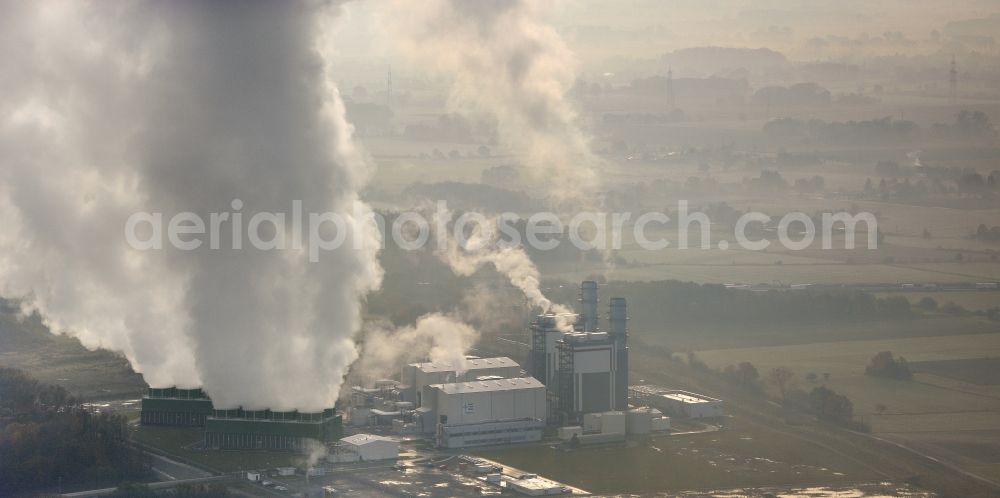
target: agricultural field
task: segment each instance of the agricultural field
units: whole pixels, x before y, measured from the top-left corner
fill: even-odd
[[[1000,358],[983,357],[979,358],[948,360],[930,360],[910,363],[911,371],[929,374],[978,385],[995,385],[1000,384]]]
[[[808,344],[697,351],[697,357],[711,366],[720,367],[745,361],[752,362],[763,374],[776,367],[786,367],[795,372],[797,386],[807,390],[818,385],[825,385],[849,397],[859,418],[870,425],[875,435],[917,446],[929,453],[946,459],[971,471],[994,477],[1000,476],[1000,463],[995,455],[1000,454],[1000,384],[988,370],[994,363],[985,360],[1000,357],[1000,329],[997,333],[822,342]],[[915,364],[913,381],[879,378],[865,375],[864,370],[873,355],[880,351],[890,351]],[[979,379],[969,378],[979,370]]]

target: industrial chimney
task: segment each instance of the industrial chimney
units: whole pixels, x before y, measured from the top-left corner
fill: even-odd
[[[595,281],[583,281],[581,285],[580,299],[581,305],[580,313],[584,332],[592,332],[597,331],[598,324],[597,307],[598,303],[597,284]]]
[[[624,338],[627,334],[627,307],[625,298],[617,297],[613,297],[610,301],[609,326],[608,332],[611,337],[620,337]]]
[[[625,298],[613,296],[610,300],[609,325],[608,335],[613,345],[613,404],[615,410],[625,410],[629,407],[627,399],[629,364],[629,352],[627,344],[627,307]]]

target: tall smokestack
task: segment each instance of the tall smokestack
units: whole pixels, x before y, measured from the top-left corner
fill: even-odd
[[[627,307],[625,298],[619,297],[613,297],[610,301],[609,324],[609,335],[616,338],[622,338],[623,341],[627,335]]]
[[[583,331],[588,332],[596,331],[598,327],[598,316],[597,312],[598,296],[598,287],[596,281],[585,281],[581,283],[580,302],[581,302],[580,311]]]
[[[613,297],[610,301],[609,326],[608,333],[613,342],[613,352],[614,358],[612,375],[613,379],[613,398],[614,410],[626,410],[628,407],[627,394],[629,382],[628,378],[629,370],[629,352],[627,344],[627,307],[625,298],[619,297]]]

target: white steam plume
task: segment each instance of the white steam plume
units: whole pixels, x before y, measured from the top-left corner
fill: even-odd
[[[563,315],[571,313],[570,309],[547,298],[541,290],[540,272],[522,247],[502,247],[497,243],[496,234],[489,225],[477,224],[463,245],[447,234],[439,234],[439,239],[444,239],[444,246],[439,246],[435,252],[441,261],[447,264],[455,274],[468,277],[487,264],[492,265],[497,272],[506,277],[512,285],[520,290],[531,305],[547,312]],[[566,332],[572,332],[573,322],[567,315],[556,323],[560,329]],[[440,218],[451,219],[451,213],[444,211],[435,214],[434,227],[446,226]]]
[[[437,362],[455,365],[460,372],[466,370],[466,354],[479,337],[479,332],[456,317],[440,313],[430,313],[420,317],[413,326],[394,328],[390,324],[376,325],[366,329],[364,338],[362,354],[352,371],[366,381],[398,372],[400,365],[426,359]]]
[[[487,113],[496,117],[502,134],[524,158],[528,179],[546,186],[554,204],[592,205],[598,182],[593,166],[597,161],[588,148],[587,138],[576,124],[576,113],[565,97],[575,80],[576,68],[574,56],[554,29],[540,20],[540,0],[430,0],[426,1],[394,0],[385,15],[389,31],[405,56],[452,78],[449,104],[458,112]]]
[[[147,194],[137,187],[143,180],[126,155],[132,130],[127,126],[141,97],[134,83],[142,78],[141,51],[132,43],[151,23],[129,25],[123,22],[129,12],[106,12],[108,20],[81,4],[59,3],[0,2],[0,42],[5,58],[0,67],[0,190],[0,294],[20,298],[24,312],[38,311],[52,331],[74,334],[88,348],[102,347],[122,352],[151,384],[193,387],[201,383],[186,331],[190,323],[184,309],[186,277],[166,267],[164,253],[137,253],[128,249],[122,238],[122,223],[127,215],[143,207]]]
[[[485,113],[496,117],[501,134],[523,158],[527,178],[535,185],[542,185],[555,207],[593,209],[597,204],[598,177],[593,166],[599,161],[590,151],[587,138],[576,123],[577,113],[565,97],[577,76],[574,56],[554,29],[540,20],[542,0],[430,0],[423,2],[394,0],[385,14],[389,31],[406,57],[451,78],[450,105],[458,112]],[[553,305],[540,291],[538,271],[524,250],[495,248],[495,244],[477,251],[460,251],[451,243],[438,253],[458,275],[469,275],[488,262],[520,289],[534,306],[557,313],[569,312],[565,307]],[[610,252],[605,252],[605,263],[610,266]],[[560,326],[569,331],[573,325],[567,322]]]
[[[0,7],[0,45],[7,57],[0,65],[0,185],[0,290],[38,311],[55,330],[75,335],[87,346],[121,350],[152,386],[202,384],[217,406],[315,411],[333,405],[346,370],[358,355],[352,337],[360,327],[360,300],[381,281],[374,226],[366,222],[368,208],[356,195],[369,175],[369,162],[354,146],[341,99],[329,81],[325,61],[315,48],[327,18],[337,5],[312,2],[182,2],[4,3]],[[232,199],[241,199],[245,220],[257,212],[289,212],[293,200],[301,201],[303,213],[335,211],[355,227],[340,249],[324,252],[314,265],[289,237],[291,248],[265,251],[248,247],[236,251],[231,230],[220,230],[219,249],[175,250],[140,252],[128,249],[122,231],[127,216],[136,211],[164,212],[164,217],[189,210],[208,220],[208,213],[236,211]]]

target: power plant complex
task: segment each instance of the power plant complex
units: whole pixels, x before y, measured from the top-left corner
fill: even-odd
[[[346,416],[351,432],[365,430],[387,432],[397,436],[425,438],[441,449],[541,441],[549,428],[567,443],[580,444],[621,441],[629,434],[641,435],[670,429],[670,416],[686,418],[721,417],[722,401],[691,393],[629,383],[629,335],[626,299],[614,296],[607,301],[607,326],[602,328],[597,282],[586,281],[581,284],[578,313],[544,313],[535,317],[528,326],[527,369],[510,357],[467,357],[460,363],[422,362],[401,365],[399,379],[382,379],[370,386],[352,385]],[[309,440],[332,444],[343,436],[342,416],[331,408],[316,413],[286,412],[268,410],[216,409],[207,395],[199,389],[150,389],[142,401],[141,424],[198,427],[204,428],[204,449],[305,451]],[[337,462],[361,459],[358,442],[345,439],[329,452]],[[360,435],[368,446],[389,444],[375,436]]]
[[[607,301],[607,328],[602,328],[597,282],[586,281],[581,284],[578,312],[544,313],[536,316],[528,327],[527,369],[508,357],[481,358],[469,356],[462,365],[430,362],[403,365],[399,380],[378,380],[373,387],[353,386],[349,422],[354,427],[388,427],[395,434],[427,437],[442,449],[539,441],[549,427],[558,427],[558,434],[562,439],[583,444],[623,440],[627,434],[646,434],[670,429],[670,420],[663,408],[670,408],[673,416],[686,417],[684,411],[658,397],[637,397],[638,391],[630,390],[627,302],[623,297],[613,297]],[[712,400],[718,410],[710,412],[721,416],[721,401]]]

